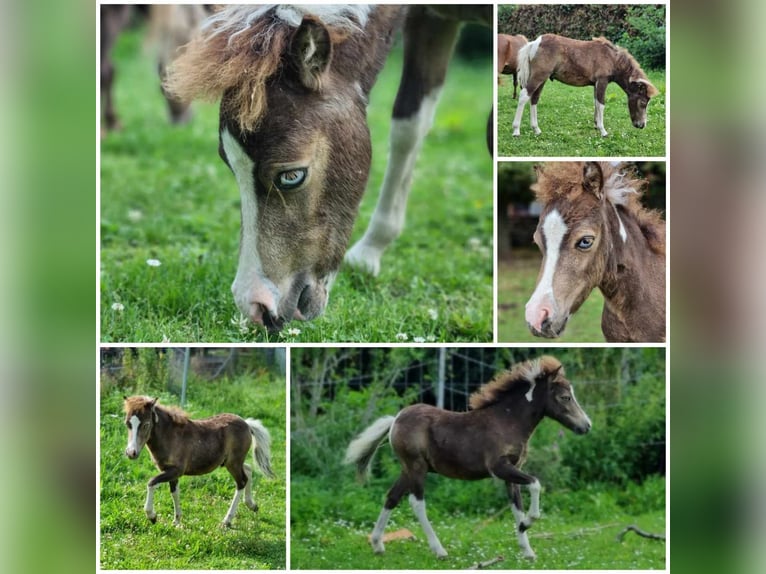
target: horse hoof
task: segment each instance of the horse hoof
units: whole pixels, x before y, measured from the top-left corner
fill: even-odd
[[[436,554],[437,558],[441,560],[445,559],[448,557],[448,553],[444,550],[442,548],[441,552],[437,551]]]
[[[532,561],[536,560],[536,554],[533,552],[528,552],[530,553],[525,552],[523,555],[524,558],[528,560]]]
[[[153,524],[156,524],[157,520],[157,519],[156,515],[152,516],[147,516],[148,520]]]

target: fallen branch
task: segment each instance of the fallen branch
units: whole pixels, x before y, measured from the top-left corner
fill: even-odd
[[[482,569],[499,562],[503,562],[504,558],[503,556],[497,556],[495,558],[481,562],[474,563],[473,565],[467,567],[467,569]]]
[[[666,538],[664,534],[659,534],[649,533],[640,529],[634,525],[628,525],[616,536],[617,542],[622,542],[625,535],[628,531],[632,531],[641,536],[649,539],[660,540],[665,540]]]
[[[582,528],[566,533],[565,536],[574,537],[581,536],[619,525],[619,523],[610,523],[588,528]],[[559,533],[548,533],[542,532],[538,533],[533,530],[527,531],[530,538],[545,539],[560,537],[565,534]]]

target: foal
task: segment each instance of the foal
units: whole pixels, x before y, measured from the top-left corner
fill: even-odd
[[[484,385],[470,397],[470,411],[458,414],[421,403],[407,407],[394,416],[388,416],[378,419],[349,444],[344,461],[356,465],[358,478],[364,480],[376,451],[387,438],[402,466],[401,474],[390,490],[371,536],[371,544],[376,553],[384,552],[383,533],[391,512],[405,494],[409,494],[409,501],[424,531],[432,551],[440,558],[447,555],[426,516],[424,490],[426,474],[431,471],[455,479],[472,480],[494,477],[505,481],[516,524],[518,541],[525,557],[532,559],[536,557],[529,544],[526,531],[540,515],[540,484],[537,478],[520,470],[526,457],[528,440],[544,417],[550,417],[578,434],[588,433],[592,422],[576,401],[570,382],[565,378],[561,363],[553,357],[544,356],[515,366],[511,370],[500,373],[493,381]],[[528,485],[531,497],[529,513],[524,513],[519,485]]]
[[[146,444],[155,466],[162,472],[149,481],[144,509],[149,520],[154,523],[157,519],[153,504],[154,492],[158,484],[168,481],[174,507],[174,524],[179,526],[181,519],[178,480],[182,475],[200,475],[208,473],[224,465],[236,482],[235,496],[223,521],[223,526],[230,526],[243,493],[246,505],[255,512],[258,508],[252,497],[252,468],[244,462],[251,445],[255,464],[266,477],[275,478],[270,462],[270,436],[268,431],[258,420],[250,419],[245,420],[233,414],[220,414],[204,419],[192,420],[178,408],[157,405],[157,399],[144,396],[133,396],[124,398],[125,424],[128,429],[128,442],[125,453],[128,458],[136,459]]]

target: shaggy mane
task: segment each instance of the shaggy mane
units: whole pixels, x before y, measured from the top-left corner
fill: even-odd
[[[614,50],[616,58],[616,70],[628,72],[628,76],[631,81],[637,81],[644,82],[647,86],[647,93],[650,98],[656,96],[659,92],[648,79],[637,60],[629,53],[627,49],[617,46],[607,39],[603,37],[594,37],[593,41],[598,42],[607,46]]]
[[[129,415],[133,412],[143,410],[152,403],[155,399],[147,396],[131,396],[124,399],[124,406],[125,414]],[[178,425],[182,425],[188,423],[190,419],[189,415],[179,408],[174,406],[167,406],[156,404],[155,408],[167,414],[170,418],[172,423]]]
[[[294,35],[304,18],[321,23],[328,28],[333,45],[341,42],[351,34],[360,31],[366,23],[368,8],[363,6],[309,6],[287,5],[245,6],[227,5],[208,18],[197,35],[186,45],[182,54],[171,64],[164,86],[167,91],[183,102],[189,102],[195,99],[218,101],[226,92],[230,103],[226,111],[239,125],[242,131],[253,130],[267,110],[266,85],[269,79],[279,73],[283,54],[289,50]]]
[[[475,410],[484,408],[497,402],[503,394],[519,383],[530,384],[540,375],[550,373],[560,369],[559,373],[563,376],[564,370],[559,360],[550,356],[543,356],[537,359],[526,361],[513,366],[511,370],[502,371],[489,382],[483,385],[475,392],[470,395],[469,400],[470,409]]]
[[[635,219],[653,251],[660,253],[665,253],[665,225],[660,212],[645,208],[641,203],[641,198],[648,182],[638,176],[634,167],[610,162],[599,162],[603,174],[605,195],[612,205],[624,207]],[[550,162],[536,167],[538,181],[531,186],[538,201],[544,205],[565,198],[574,199],[586,192],[582,188],[584,162]]]

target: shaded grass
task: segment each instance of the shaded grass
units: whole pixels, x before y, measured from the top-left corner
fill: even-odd
[[[512,262],[501,262],[498,266],[498,327],[498,342],[528,342],[537,343],[554,341],[533,336],[527,327],[524,315],[525,305],[534,291],[537,277],[542,259],[538,249],[514,249]],[[589,296],[578,311],[569,318],[564,334],[554,342],[605,342],[601,329],[601,316],[603,308],[603,295],[596,289]]]
[[[164,484],[155,492],[156,525],[148,521],[143,510],[147,481],[158,473],[146,451],[134,462],[123,455],[127,436],[122,413],[122,392],[112,391],[102,397],[100,425],[101,471],[100,498],[100,566],[104,569],[284,569],[286,564],[285,523],[286,503],[285,382],[261,375],[257,378],[241,377],[232,381],[194,382],[189,386],[186,410],[195,419],[223,412],[233,412],[242,416],[260,419],[272,435],[272,466],[278,478],[274,480],[266,479],[255,470],[253,493],[260,510],[255,514],[242,503],[238,509],[231,529],[222,529],[220,524],[234,495],[234,481],[224,468],[206,475],[180,477],[179,486],[183,516],[180,529],[173,526],[173,507],[168,487]],[[177,404],[177,397],[162,394],[160,401],[168,405]],[[252,450],[247,462],[252,465]]]
[[[381,273],[376,279],[342,266],[324,316],[309,323],[289,322],[281,334],[272,335],[241,320],[229,290],[235,274],[239,234],[239,197],[234,178],[217,155],[218,114],[216,105],[195,104],[196,116],[188,126],[169,127],[152,62],[139,50],[140,33],[125,34],[116,49],[116,105],[125,127],[101,143],[101,340],[106,342],[263,341],[411,341],[417,337],[429,341],[492,341],[492,163],[486,150],[485,131],[492,90],[491,62],[453,62],[433,128],[419,158],[408,209],[406,230],[384,256]],[[373,211],[385,166],[391,110],[401,71],[401,49],[395,48],[373,91],[368,109],[374,156],[369,184],[351,240],[361,237]],[[160,267],[147,266],[147,259],[159,259]]]
[[[603,138],[593,125],[593,87],[572,87],[557,81],[549,81],[543,89],[538,105],[538,122],[542,133],[536,137],[529,124],[530,105],[526,105],[521,125],[521,136],[512,137],[512,124],[519,99],[512,99],[513,87],[510,77],[504,76],[502,85],[498,86],[497,148],[499,157],[601,157],[665,157],[666,138],[665,71],[650,71],[646,74],[661,93],[650,101],[647,114],[647,126],[643,129],[635,129],[631,123],[627,105],[627,97],[620,87],[613,83],[608,84],[605,98],[604,125],[609,136]]]

